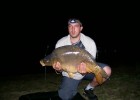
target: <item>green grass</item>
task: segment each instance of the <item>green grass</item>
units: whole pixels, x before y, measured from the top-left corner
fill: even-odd
[[[129,67],[125,65],[125,68],[124,65],[117,65],[116,67],[112,68],[112,75],[108,81],[101,86],[97,87],[95,90],[95,94],[98,96],[99,100],[140,100],[140,73],[139,75],[140,70],[139,65]],[[53,73],[47,73],[45,78],[45,76],[44,73],[36,74],[29,74],[25,75],[13,76],[0,77],[0,100],[18,100],[19,97],[26,94],[38,92],[44,92],[57,90],[59,86],[61,78],[61,75],[55,73],[55,72]],[[79,87],[78,86],[78,90],[82,95],[83,89],[88,83],[88,81],[82,81]]]

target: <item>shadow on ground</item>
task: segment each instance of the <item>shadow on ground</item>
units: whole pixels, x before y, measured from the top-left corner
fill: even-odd
[[[61,100],[58,95],[58,92],[56,91],[52,91],[48,92],[42,92],[32,93],[20,96],[19,99],[20,100]],[[71,100],[86,100],[79,94],[81,93],[77,93],[76,96]]]

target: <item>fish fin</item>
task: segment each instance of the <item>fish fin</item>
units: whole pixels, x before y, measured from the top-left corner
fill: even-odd
[[[95,76],[97,82],[101,85],[103,83],[103,79],[101,73],[100,75],[99,67],[97,65],[93,70],[93,67],[89,68],[90,67],[86,67],[86,71],[89,73],[93,73]]]
[[[105,71],[101,68],[96,74],[95,72],[95,76],[97,81],[100,85],[104,82],[103,78],[108,79],[108,76]]]
[[[101,74],[99,73],[97,74],[95,74],[96,80],[100,85],[103,83],[103,78]]]
[[[68,72],[69,77],[72,78],[74,77],[74,74],[70,72]]]
[[[103,79],[104,78],[108,78],[108,76],[104,70],[100,67],[97,65],[93,67],[88,67],[90,68],[86,67],[87,72],[92,73],[95,75],[96,79],[96,80],[100,85],[104,82]]]
[[[102,77],[106,79],[110,78],[109,77],[106,72],[102,69],[101,72]]]

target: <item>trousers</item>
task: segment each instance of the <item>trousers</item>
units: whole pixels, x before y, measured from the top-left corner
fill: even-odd
[[[73,97],[77,94],[77,90],[78,86],[82,80],[87,80],[92,81],[94,77],[94,74],[90,73],[86,74],[83,78],[84,79],[78,80],[77,80],[64,76],[62,78],[60,86],[58,90],[59,97],[63,100],[72,100]],[[98,63],[98,65],[102,68],[103,68],[108,65],[105,64],[103,63]]]

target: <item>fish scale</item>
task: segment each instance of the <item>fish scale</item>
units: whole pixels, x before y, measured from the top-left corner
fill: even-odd
[[[76,46],[72,45],[65,45],[67,46],[62,46],[55,49],[53,51],[50,55],[45,56],[44,58],[40,60],[40,64],[43,66],[52,66],[54,63],[59,62],[61,64],[62,70],[66,71],[71,79],[72,77],[73,79],[73,74],[78,72],[76,67],[82,63],[83,61],[86,65],[86,69],[87,73],[92,73],[94,74],[96,79],[99,84],[102,84],[103,82],[103,78],[108,78],[108,76],[104,70],[100,67],[97,64],[95,60],[94,60],[92,55],[87,51],[86,50]]]

